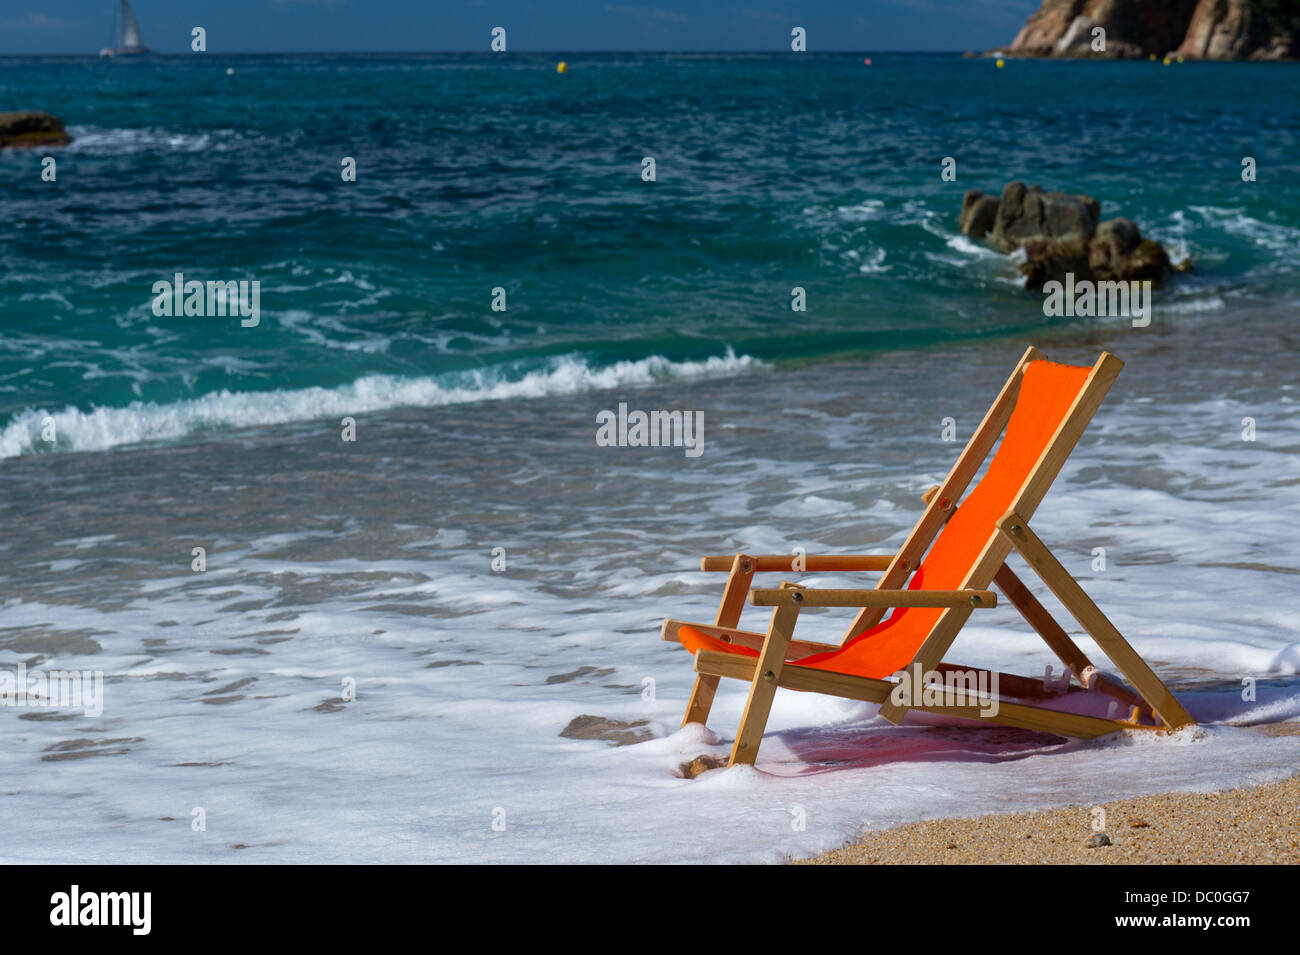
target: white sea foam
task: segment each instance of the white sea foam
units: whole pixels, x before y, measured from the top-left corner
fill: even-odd
[[[884,201],[871,199],[852,206],[841,206],[836,209],[836,213],[841,220],[848,222],[859,222],[874,221],[881,218],[884,213]]]
[[[963,253],[981,258],[996,259],[1003,259],[1004,255],[984,244],[975,242],[965,235],[957,234],[946,237],[945,243],[948,247]]]
[[[67,129],[73,141],[66,149],[70,152],[103,155],[119,155],[153,151],[209,152],[227,151],[235,146],[238,135],[234,130],[216,130],[196,134],[171,131],[155,128],[103,128],[91,126],[72,126]]]
[[[385,334],[366,334],[334,318],[299,309],[290,309],[277,316],[279,324],[284,328],[307,339],[318,346],[347,351],[357,351],[369,353],[387,353],[393,341]],[[327,334],[321,329],[350,336],[364,336],[342,340]]]
[[[1157,313],[1176,314],[1192,314],[1222,310],[1226,307],[1226,301],[1217,295],[1212,295],[1206,298],[1193,298],[1185,300],[1167,300],[1159,303],[1155,306]]]
[[[890,271],[891,266],[885,264],[886,254],[886,249],[880,248],[873,251],[869,260],[863,262],[859,265],[858,272],[865,274],[881,274]]]
[[[1275,253],[1284,254],[1291,258],[1300,240],[1300,229],[1268,222],[1250,216],[1241,209],[1206,206],[1190,206],[1190,210],[1198,215],[1209,225],[1231,234],[1248,239],[1256,245]]]
[[[94,451],[143,442],[176,439],[197,431],[221,428],[256,427],[345,415],[363,414],[398,407],[433,407],[487,400],[528,399],[645,384],[663,380],[729,376],[762,367],[762,363],[749,356],[737,356],[729,348],[725,355],[700,361],[673,362],[659,355],[595,368],[582,358],[568,357],[552,362],[550,366],[512,379],[504,369],[476,371],[456,376],[405,378],[388,375],[368,375],[342,387],[238,392],[225,390],[167,404],[138,401],[124,407],[100,407],[87,411],[72,407],[56,410],[30,408],[15,415],[0,433],[0,459],[52,448],[41,438],[46,418],[53,419],[57,439],[53,450]]]

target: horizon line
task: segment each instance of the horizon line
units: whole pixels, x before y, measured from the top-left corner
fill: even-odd
[[[145,55],[177,57],[188,56],[220,57],[227,56],[302,55],[462,55],[508,56],[512,53],[519,55],[567,55],[590,54],[627,55],[794,55],[790,50],[775,49],[697,50],[617,50],[595,49],[531,50],[497,52],[486,50],[285,50],[206,52],[196,54],[185,50],[178,51],[147,49]],[[806,51],[798,55],[868,55],[901,54],[963,55],[968,52],[983,53],[964,49],[855,49]],[[98,57],[98,52],[78,51],[74,52],[24,53],[0,53],[0,58],[66,57]],[[139,59],[134,56],[121,59]]]

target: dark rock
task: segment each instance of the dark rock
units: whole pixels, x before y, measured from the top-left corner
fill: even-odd
[[[1095,230],[1101,206],[1096,199],[1083,195],[1068,195],[1059,191],[1045,192],[1039,186],[1029,187],[1017,181],[1008,184],[1004,189],[998,207],[990,241],[1005,253],[1021,247],[1029,240],[1036,238],[1058,241],[1087,241]]]
[[[682,777],[689,779],[693,779],[705,772],[714,769],[725,767],[728,762],[724,759],[707,755],[700,755],[680,767]]]
[[[0,112],[0,148],[29,148],[66,145],[72,141],[60,120],[48,113],[37,111],[16,111],[14,112]]]
[[[1103,272],[1111,263],[1119,261],[1126,257],[1137,247],[1141,240],[1140,232],[1136,224],[1128,218],[1119,217],[1100,223],[1095,231],[1090,256],[1093,268]]]
[[[1151,280],[1157,285],[1161,284],[1171,268],[1168,255],[1161,244],[1156,240],[1147,238],[1142,240],[1114,278],[1124,280]]]
[[[1090,836],[1086,843],[1087,848],[1095,848],[1112,845],[1112,843],[1108,835],[1104,832],[1098,832]]]
[[[1023,247],[1026,258],[1019,268],[1026,279],[1025,288],[1039,292],[1048,281],[1064,281],[1065,273],[1073,273],[1077,279],[1091,278],[1088,247],[1084,240],[1076,239],[1060,241],[1035,238],[1028,241]]]
[[[959,227],[962,234],[982,238],[993,230],[1000,202],[994,197],[984,195],[980,190],[970,189],[964,194],[959,222]]]
[[[596,739],[609,741],[616,745],[629,745],[645,741],[653,737],[653,732],[648,729],[641,729],[648,724],[647,720],[628,722],[614,720],[592,715],[580,715],[572,720],[560,734],[561,737],[576,739]]]
[[[1143,239],[1137,226],[1133,221],[1125,218],[1116,218],[1100,224],[1089,246],[1088,262],[1094,277],[1104,281],[1150,280],[1161,284],[1171,268],[1168,255],[1158,241]]]

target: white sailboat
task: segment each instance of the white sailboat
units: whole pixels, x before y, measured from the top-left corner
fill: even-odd
[[[100,57],[138,57],[148,52],[147,48],[142,44],[139,26],[129,5],[127,0],[120,0],[114,35],[115,46],[101,49],[99,53]]]

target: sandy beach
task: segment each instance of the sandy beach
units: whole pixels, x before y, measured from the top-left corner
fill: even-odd
[[[1087,806],[1075,805],[1044,811],[929,820],[870,834],[857,843],[798,863],[817,865],[904,864],[1073,864],[1100,865],[1171,864],[1209,865],[1230,864],[1300,864],[1300,822],[1295,811],[1300,804],[1300,774],[1282,782],[1215,793],[1172,792]],[[1300,723],[1282,723],[1258,728],[1269,735],[1300,735]],[[1109,845],[1088,846],[1094,832],[1094,819],[1103,819]]]

